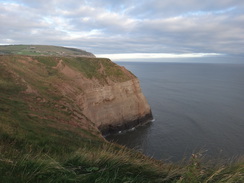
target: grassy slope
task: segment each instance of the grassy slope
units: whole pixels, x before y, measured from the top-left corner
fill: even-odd
[[[76,108],[68,98],[56,93],[50,84],[55,81],[64,81],[67,79],[63,75],[53,68],[58,63],[59,57],[44,57],[0,56],[0,172],[0,180],[3,182],[57,182],[125,182],[243,182],[244,165],[242,160],[237,163],[207,167],[207,166],[201,163],[199,158],[195,156],[187,163],[183,165],[166,164],[149,158],[137,152],[115,144],[108,143],[101,137],[93,126],[92,122],[85,118],[77,120],[73,115],[74,110],[82,115],[82,111]],[[101,82],[105,82],[105,75],[109,75],[115,81],[121,81],[128,80],[114,64],[108,60],[104,59],[84,58],[62,58],[66,64],[82,72],[87,78],[95,77],[99,78]],[[36,93],[26,93],[27,83],[38,92]],[[103,64],[104,70],[102,74],[98,71]],[[30,59],[36,60],[27,63],[21,62]],[[68,103],[69,107],[63,104]],[[85,126],[82,124],[90,124]]]
[[[57,46],[39,45],[3,45],[5,46],[0,46],[0,54],[7,54],[26,55],[39,56],[43,55],[50,56],[63,56],[67,55],[78,56],[94,56],[94,55],[90,53],[83,50],[73,48],[61,47]]]

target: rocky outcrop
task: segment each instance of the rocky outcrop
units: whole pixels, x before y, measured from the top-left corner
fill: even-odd
[[[62,91],[64,95],[75,96],[75,101],[82,111],[85,116],[93,122],[94,122],[96,126],[104,135],[113,133],[147,123],[152,119],[152,115],[150,107],[146,99],[141,90],[138,78],[137,78],[132,74],[122,67],[115,65],[115,67],[119,67],[123,72],[123,73],[127,75],[129,79],[127,81],[119,82],[112,81],[108,76],[106,79],[106,84],[100,82],[99,79],[87,79],[82,73],[78,72],[71,68],[66,65],[60,60],[58,67],[59,71],[68,76],[73,83],[66,84],[59,87]],[[77,86],[75,88],[82,88],[82,92],[78,93],[74,88],[73,86]]]
[[[152,117],[151,111],[146,99],[141,91],[138,79],[134,78],[128,81],[120,83],[115,83],[111,85],[95,88],[86,92],[82,99],[81,103],[84,113],[89,119],[93,121],[103,134],[107,134],[112,133],[130,128],[148,122]]]

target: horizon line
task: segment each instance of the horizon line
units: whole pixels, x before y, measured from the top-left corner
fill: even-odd
[[[114,54],[95,54],[96,57],[101,58],[108,58],[112,60],[127,60],[144,59],[152,59],[169,58],[197,58],[213,56],[222,56],[226,54],[218,53],[184,53],[180,54],[174,53],[116,53]]]

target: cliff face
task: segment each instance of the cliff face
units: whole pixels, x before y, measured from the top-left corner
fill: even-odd
[[[107,59],[91,58],[45,57],[17,56],[2,56],[0,60],[1,62],[25,88],[25,93],[33,98],[39,98],[38,101],[44,103],[50,103],[50,99],[55,106],[62,106],[60,110],[69,111],[73,119],[69,121],[78,125],[83,128],[97,128],[104,134],[113,133],[117,131],[126,129],[148,122],[152,117],[150,108],[140,88],[139,81],[135,76],[124,68],[117,65]],[[50,94],[55,96],[55,101],[50,98]]]
[[[78,72],[71,68],[62,61],[60,61],[57,67],[59,71],[75,83],[60,87],[64,95],[74,96],[74,100],[79,107],[82,111],[85,116],[90,119],[103,134],[107,134],[130,128],[147,122],[151,120],[152,118],[151,110],[144,95],[143,94],[140,87],[139,81],[134,75],[129,72],[124,68],[117,65],[113,64],[113,67],[115,67],[121,71],[125,78],[121,81],[111,80],[114,78],[107,76],[103,64],[100,63],[100,66],[98,70],[101,74],[105,76],[104,80],[100,80],[96,78],[89,79],[85,78],[83,73]],[[83,89],[81,93],[75,92],[71,89],[74,85]],[[112,63],[110,60],[106,60],[106,62]]]
[[[127,129],[140,124],[146,122],[152,118],[150,108],[144,96],[141,91],[138,79],[134,78],[130,80],[120,83],[116,83],[109,85],[95,88],[86,91],[84,96],[80,97],[78,101],[83,109],[85,115],[94,122],[99,129],[105,134],[108,133],[112,133],[120,130]]]

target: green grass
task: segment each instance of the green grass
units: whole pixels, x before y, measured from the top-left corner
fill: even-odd
[[[101,58],[90,58],[80,57],[78,58],[64,58],[64,63],[73,68],[76,69],[82,73],[88,78],[94,78],[98,79],[101,83],[107,83],[107,79],[109,79],[115,82],[121,82],[126,81],[130,79],[130,76],[129,76],[122,71],[120,67],[111,61],[112,60]]]
[[[58,63],[57,58],[55,57],[47,57],[39,56],[35,56],[34,59],[35,59],[39,62],[47,66],[51,67],[55,67]]]
[[[171,164],[164,164],[148,158],[138,153],[121,146],[101,142],[96,145],[91,142],[86,144],[82,143],[78,149],[72,152],[67,152],[61,151],[54,154],[49,152],[47,153],[35,151],[30,148],[30,150],[24,153],[20,151],[16,152],[7,152],[11,154],[10,158],[3,157],[4,153],[5,152],[1,151],[0,168],[1,166],[0,173],[4,182],[14,182],[17,180],[21,182],[81,182],[122,183],[126,182],[137,183],[143,182],[148,183],[153,182],[196,183],[202,182],[209,183],[223,182],[242,183],[244,179],[244,172],[243,160],[230,164],[219,164],[211,167],[206,163],[201,162],[201,160],[196,158],[190,160],[183,165]]]
[[[54,83],[72,82],[55,68],[61,58],[70,68],[81,72],[88,78],[96,79],[104,84],[108,78],[115,82],[125,81],[129,79],[124,76],[124,72],[117,66],[107,59],[81,58],[47,57],[5,56],[0,56],[0,182],[13,183],[17,182],[24,183],[41,182],[45,183],[54,182],[70,182],[75,183],[80,182],[97,183],[146,183],[155,182],[196,183],[203,182],[207,183],[224,182],[242,183],[244,180],[244,162],[243,158],[237,159],[231,162],[208,162],[204,161],[199,153],[194,155],[187,162],[175,164],[166,163],[149,158],[136,151],[124,147],[119,145],[106,142],[99,133],[92,122],[83,115],[81,110],[75,105],[71,96],[64,96],[59,92],[55,91]],[[26,93],[27,84],[32,87],[35,91],[34,93]],[[74,111],[80,115],[79,119],[74,118]]]
[[[20,55],[39,56],[89,56],[94,57],[94,55],[90,53],[83,50],[78,49],[74,48],[70,48],[57,46],[43,45],[0,45],[0,56],[1,54],[8,55],[8,54],[15,55]]]

